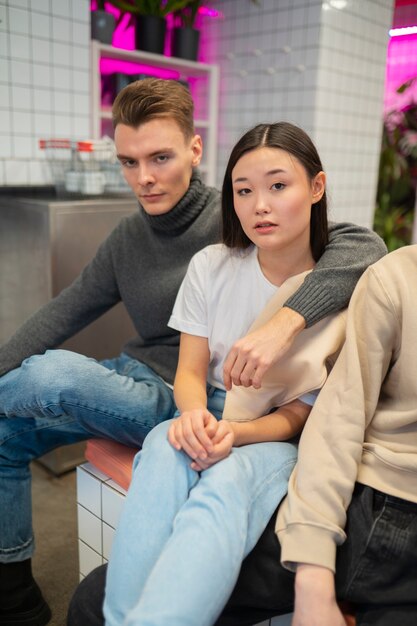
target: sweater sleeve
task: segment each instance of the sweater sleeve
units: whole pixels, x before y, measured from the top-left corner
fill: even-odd
[[[390,359],[397,349],[400,327],[398,315],[373,268],[369,268],[358,284],[348,310],[345,345],[310,415],[300,440],[298,463],[290,479],[288,495],[279,512],[276,529],[282,548],[281,558],[284,566],[294,570],[297,563],[309,563],[335,570],[336,547],[345,541],[344,529],[347,509],[350,503],[362,455],[365,432],[374,415],[383,381],[390,365]]]
[[[382,239],[374,232],[364,227],[347,223],[329,223],[329,242],[322,256],[297,292],[284,305],[299,313],[305,318],[307,327],[311,326],[329,314],[335,313],[347,306],[357,282],[365,269],[387,253],[387,249]]]
[[[0,376],[19,366],[24,359],[34,354],[43,354],[46,350],[59,346],[62,342],[71,337],[96,319],[119,301],[120,297],[112,260],[112,238],[116,235],[115,230],[99,248],[94,258],[84,269],[71,285],[63,290],[53,299],[32,315],[0,349]]]

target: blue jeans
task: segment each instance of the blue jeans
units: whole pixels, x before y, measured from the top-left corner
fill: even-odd
[[[116,534],[109,564],[104,609],[106,626],[208,626],[214,623],[227,601],[237,579],[242,561],[257,542],[277,505],[286,493],[289,476],[296,461],[297,446],[288,442],[255,444],[234,448],[229,456],[200,474],[190,468],[190,459],[185,453],[176,451],[167,440],[168,423],[158,425],[147,438],[141,451],[136,456],[132,481]],[[218,391],[209,400],[209,410],[211,401],[224,392]]]
[[[157,423],[172,418],[175,408],[172,391],[156,373],[144,364],[123,354],[117,358],[100,363],[83,355],[63,350],[53,350],[29,358],[18,368],[0,378],[0,562],[20,561],[31,557],[34,549],[31,508],[31,485],[30,462],[57,447],[96,437],[109,438],[129,445],[140,446],[146,435]]]

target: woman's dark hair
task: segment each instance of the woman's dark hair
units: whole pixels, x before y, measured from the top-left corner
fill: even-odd
[[[284,121],[272,124],[259,124],[244,134],[232,150],[225,173],[222,190],[222,238],[225,245],[231,248],[246,248],[252,243],[244,232],[234,209],[232,179],[232,171],[239,160],[245,153],[264,147],[281,149],[294,156],[303,166],[309,179],[312,180],[323,168],[319,155],[310,137],[300,128]],[[313,257],[316,262],[323,253],[328,240],[327,199],[325,191],[322,198],[315,204],[311,214],[310,231],[310,244]]]

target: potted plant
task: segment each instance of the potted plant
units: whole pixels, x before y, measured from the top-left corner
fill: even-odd
[[[110,45],[112,44],[112,39],[115,27],[115,16],[105,11],[105,0],[97,0],[97,6],[96,10],[91,11],[91,38]]]
[[[171,54],[173,56],[190,60],[197,60],[199,44],[199,31],[194,28],[195,20],[198,14],[198,10],[202,3],[202,0],[191,0],[182,8],[174,12],[174,26],[172,36]]]
[[[166,23],[165,16],[179,10],[187,4],[189,0],[156,0],[110,0],[111,4],[117,7],[124,13],[130,13],[136,20],[135,34],[136,40],[136,48],[146,51],[156,53],[163,54],[164,48],[166,29]]]

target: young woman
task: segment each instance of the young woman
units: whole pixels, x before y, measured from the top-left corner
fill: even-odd
[[[278,503],[286,493],[288,480],[298,454],[295,439],[304,425],[317,392],[327,376],[328,359],[337,352],[344,337],[341,316],[334,316],[303,332],[285,358],[270,373],[259,390],[234,387],[228,394],[222,420],[226,392],[223,382],[223,362],[232,344],[255,323],[274,312],[299,285],[323,253],[327,240],[327,207],[324,172],[317,151],[305,132],[289,123],[262,124],[245,133],[232,151],[226,171],[222,192],[223,244],[208,246],[193,257],[177,298],[169,325],[181,331],[180,357],[174,387],[179,416],[158,426],[149,434],[135,462],[133,479],[116,535],[108,571],[104,610],[107,626],[201,626],[214,624],[234,585],[243,559],[256,543]]]

